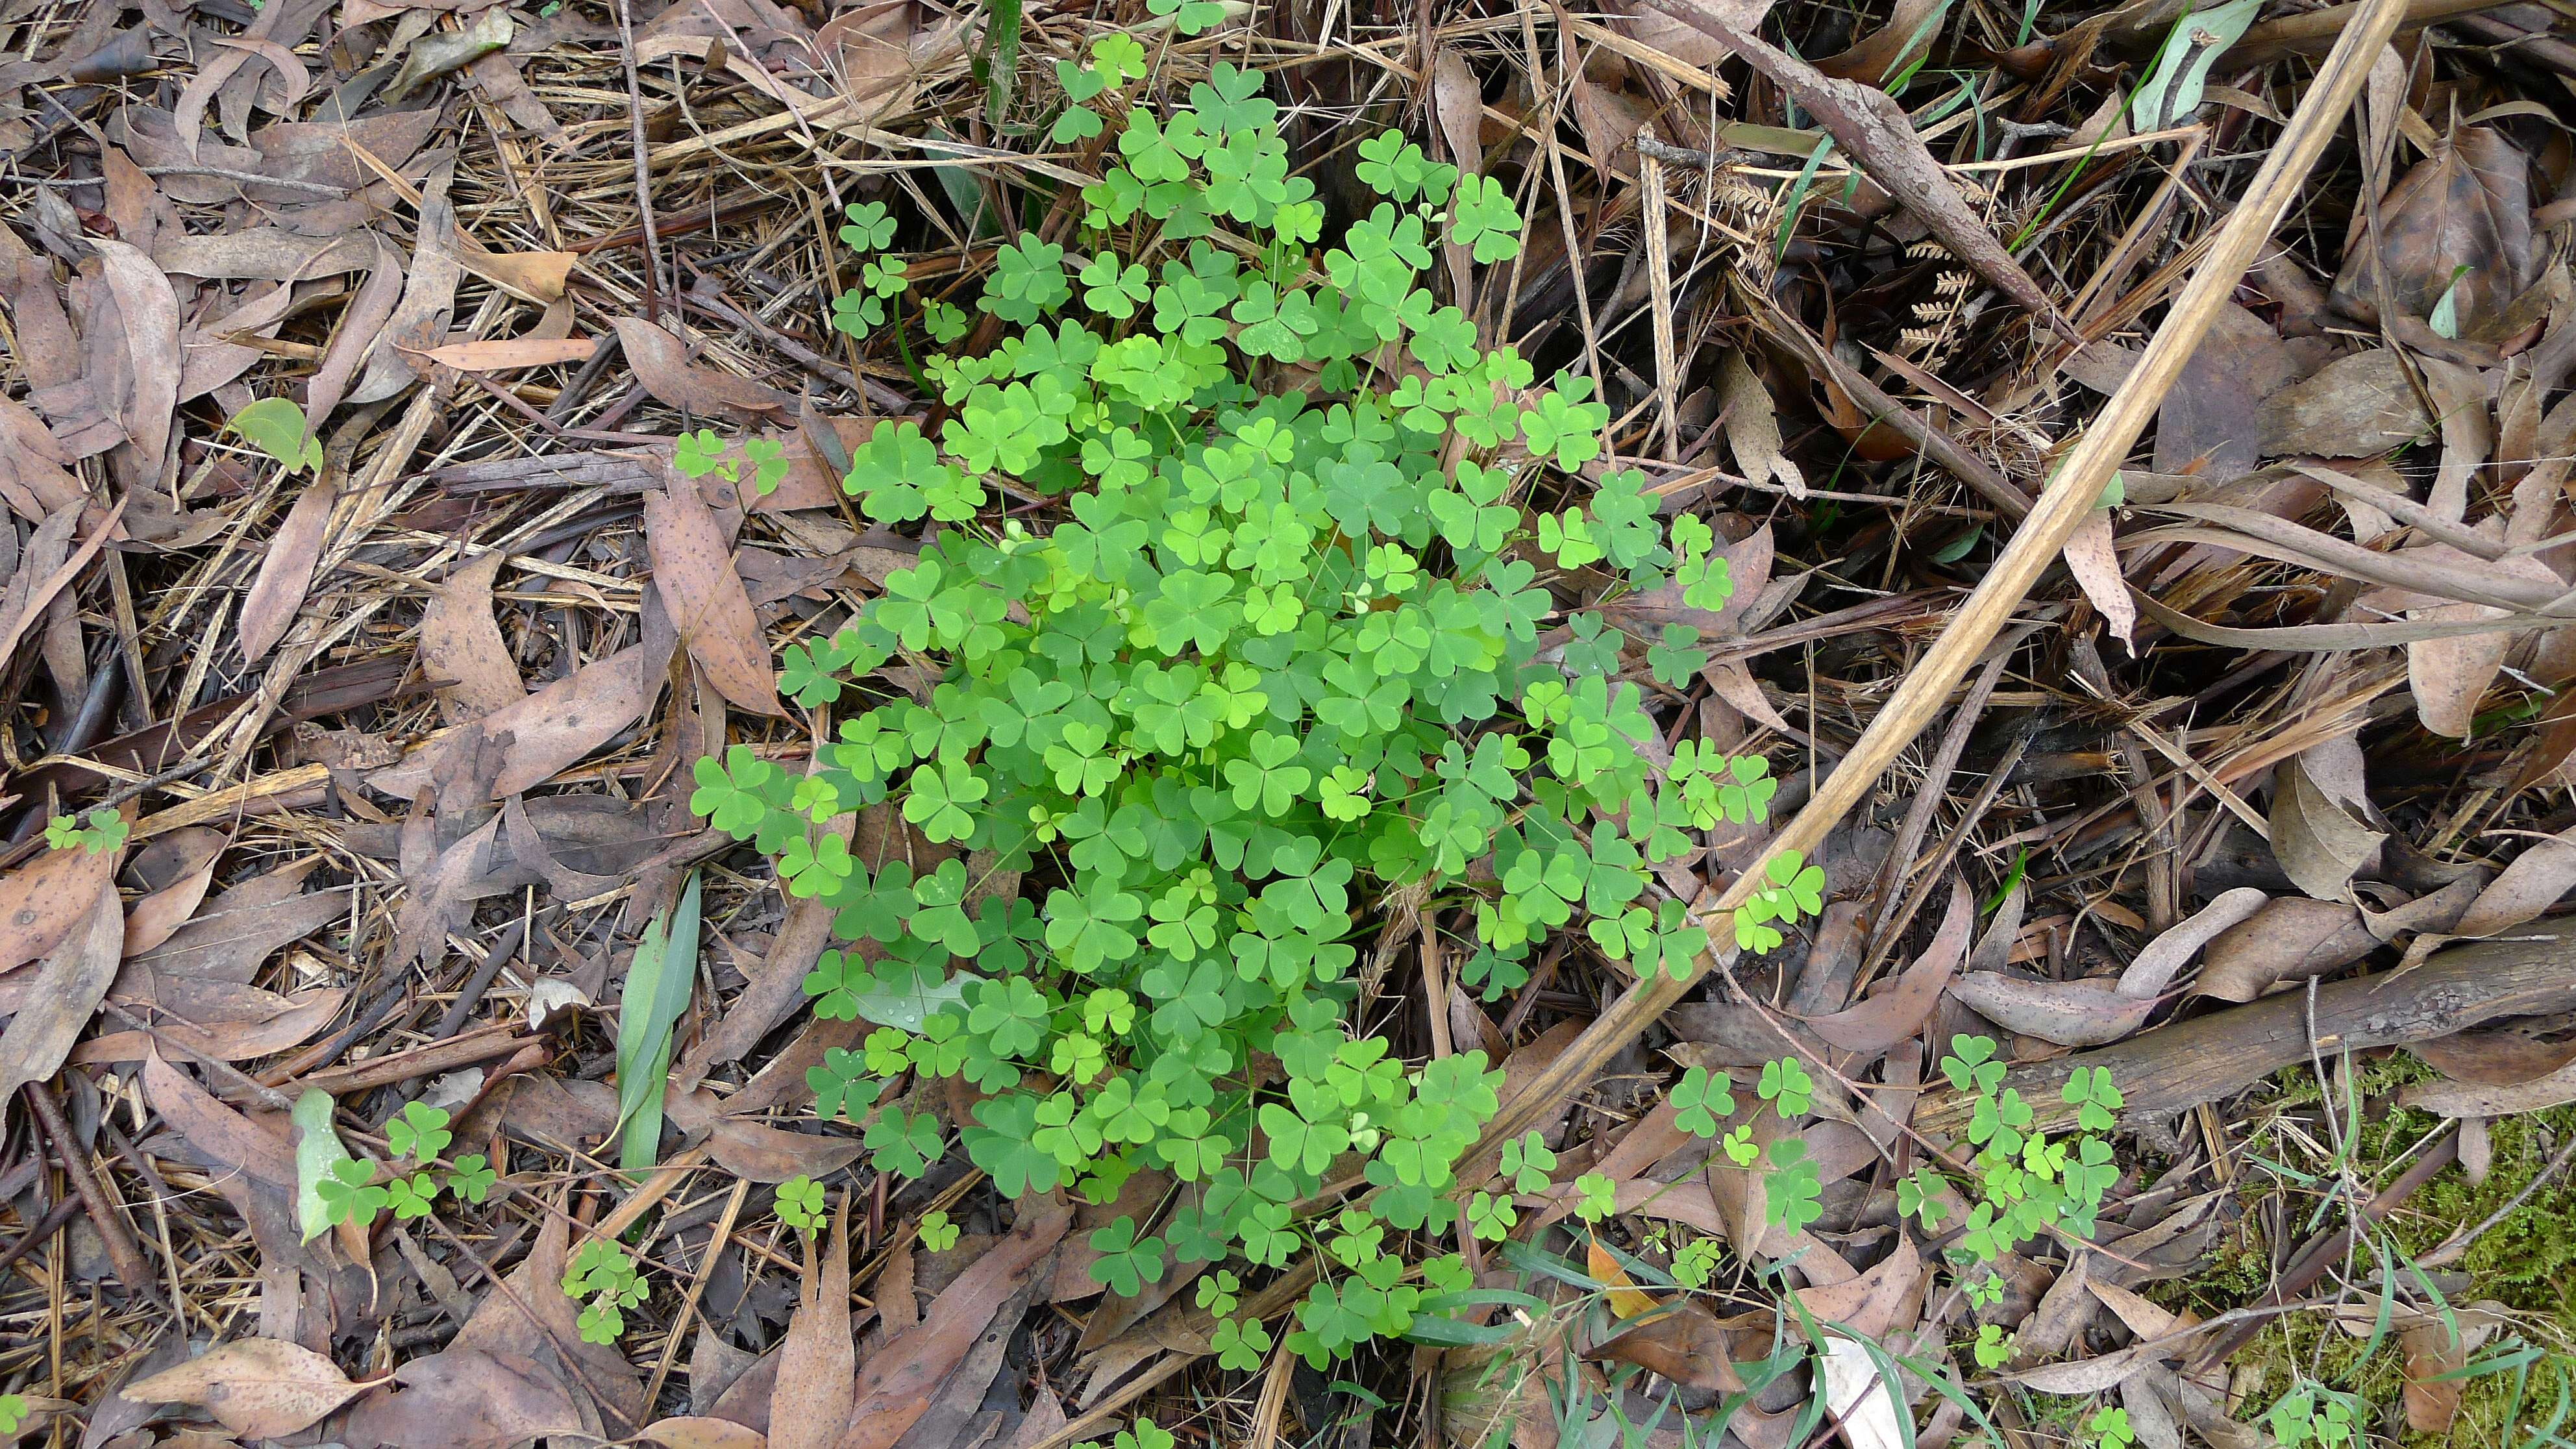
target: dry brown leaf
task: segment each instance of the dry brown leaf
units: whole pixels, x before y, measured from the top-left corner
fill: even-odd
[[[1632,1364],[1680,1385],[1709,1393],[1740,1392],[1745,1385],[1734,1369],[1727,1331],[1707,1308],[1686,1299],[1669,1311],[1629,1328],[1593,1349],[1590,1357]]]
[[[1739,350],[1727,349],[1720,358],[1719,387],[1729,446],[1744,475],[1757,485],[1775,481],[1793,497],[1804,498],[1808,492],[1802,471],[1786,456],[1774,405],[1768,391]],[[1760,581],[1752,581],[1747,594],[1759,591]]]
[[[83,920],[111,882],[118,867],[119,851],[92,854],[82,847],[48,851],[0,879],[0,970],[7,970],[50,953]]]
[[[663,328],[640,318],[613,318],[626,360],[641,387],[666,405],[694,414],[725,414],[747,422],[771,421],[793,401],[784,394],[750,380],[688,362],[686,344]]]
[[[81,1031],[89,1024],[117,971],[122,955],[124,920],[120,901],[112,886],[101,885],[89,899],[85,923],[74,926],[41,965],[29,1000],[17,1011],[0,1037],[0,1106],[12,1099],[21,1085],[50,1079],[59,1069]]]
[[[317,430],[346,397],[359,368],[377,344],[401,300],[406,280],[398,256],[380,239],[375,240],[375,258],[366,279],[349,302],[318,367],[307,385],[306,410],[310,425]]]
[[[2449,930],[2460,936],[2487,936],[2545,915],[2570,889],[2576,889],[2576,827],[2535,842],[2511,863],[2477,896]]]
[[[469,919],[474,905],[463,891],[483,871],[503,820],[497,814],[438,854],[427,872],[406,881],[407,893],[397,913],[392,964],[405,967],[416,958],[433,967],[446,956],[448,935]]]
[[[2216,999],[2239,1002],[2251,1001],[2280,982],[2325,974],[2369,954],[2384,944],[2368,928],[2360,911],[2347,903],[2298,897],[2273,899],[2245,921],[2210,942],[2195,990]]]
[[[2355,210],[2342,269],[2329,297],[2336,308],[2369,324],[2378,321],[2383,265],[2389,299],[2407,319],[2426,323],[2447,291],[2451,296],[2458,338],[2504,341],[2510,306],[2538,281],[2545,247],[2535,247],[2528,160],[2501,132],[2482,125],[2453,129],[2380,200],[2375,219]]]
[[[939,1386],[970,1350],[1003,1301],[1017,1292],[1060,1241],[1071,1221],[1071,1210],[1055,1198],[1020,1198],[1015,1226],[936,1297],[918,1328],[887,1341],[859,1371],[848,1429],[840,1441],[842,1449],[891,1449],[926,1411]]]
[[[496,549],[465,563],[434,589],[421,625],[419,651],[424,675],[444,682],[439,691],[451,723],[479,719],[525,698],[526,690],[516,660],[500,630],[494,614],[493,587],[506,556]]]
[[[304,606],[337,496],[337,488],[329,482],[317,480],[304,488],[262,553],[261,566],[244,600],[238,627],[246,658],[256,663],[283,637]]]
[[[225,1343],[186,1363],[131,1384],[120,1391],[124,1398],[147,1403],[173,1403],[202,1406],[234,1434],[256,1439],[283,1437],[310,1426],[368,1386],[351,1382],[330,1359],[294,1343],[255,1338]]]
[[[1827,75],[1882,86],[1913,59],[1927,53],[1939,33],[1939,19],[1947,7],[1947,0],[1899,0],[1885,21],[1869,34],[1837,54],[1817,60],[1816,68]]]
[[[2261,456],[2302,455],[2335,458],[2372,458],[2412,442],[2434,426],[2407,380],[2399,357],[2384,348],[2341,357],[2311,376],[2272,395],[2260,409],[2257,442]]]
[[[1896,1247],[1879,1263],[1845,1282],[1809,1286],[1795,1290],[1802,1306],[1821,1323],[1837,1324],[1878,1340],[1920,1321],[1925,1277],[1921,1257],[1910,1236],[1899,1232]]]
[[[339,890],[301,893],[301,882],[320,861],[316,857],[246,880],[218,894],[164,942],[134,957],[134,964],[160,977],[247,982],[271,952],[350,914],[350,896]]]
[[[679,1416],[656,1421],[641,1431],[639,1437],[646,1442],[662,1445],[667,1449],[763,1449],[768,1441],[759,1432],[727,1420],[709,1417]]]
[[[239,1112],[215,1099],[193,1080],[152,1051],[146,1054],[141,1079],[147,1103],[207,1162],[235,1165],[269,1187],[291,1194],[297,1187],[297,1171],[292,1149],[280,1135],[255,1124]]]
[[[1608,1304],[1614,1317],[1627,1320],[1652,1311],[1660,1305],[1658,1298],[1638,1286],[1616,1257],[1600,1244],[1597,1236],[1586,1234],[1587,1268],[1592,1277],[1606,1287]]]
[[[2302,761],[2293,758],[2276,771],[2275,796],[2267,823],[2274,854],[2292,882],[2313,899],[2332,901],[2349,900],[2352,875],[2375,856],[2385,835],[2352,816],[2313,779]]]
[[[2263,319],[2231,301],[2221,304],[2204,339],[2187,362],[2158,410],[2152,467],[2158,473],[2194,472],[2209,480],[2228,480],[2253,470],[2260,462],[2256,441],[2257,421],[2263,402],[2301,376],[2308,365]]]
[[[813,1241],[808,1237],[797,1306],[780,1352],[779,1368],[771,1398],[769,1438],[776,1449],[833,1449],[848,1426],[854,1400],[854,1343],[849,1296],[848,1201],[846,1194],[835,1212],[819,1273],[815,1265]]]
[[[2132,999],[2148,1000],[2160,996],[2183,966],[2214,938],[2254,916],[2266,903],[2269,897],[2253,887],[2238,887],[2222,893],[2193,915],[2162,932],[2136,956],[2118,979],[2117,992]]]
[[[137,874],[156,886],[128,908],[122,950],[130,958],[162,945],[193,915],[204,900],[216,862],[229,841],[221,832],[201,827],[190,827],[161,836],[136,853],[133,864]]]
[[[587,1424],[568,1387],[536,1359],[525,1354],[488,1352],[466,1346],[403,1363],[392,1375],[402,1391],[380,1390],[358,1403],[340,1429],[351,1449],[380,1445],[390,1449],[509,1449],[553,1433],[588,1438],[598,1434],[595,1419]]]
[[[2488,1085],[2513,1085],[2545,1076],[2576,1060],[2576,1041],[2554,1042],[2540,1040],[2521,1029],[2508,1027],[2467,1031],[2411,1045],[2410,1050],[2449,1079]]]
[[[76,1047],[68,1060],[83,1065],[143,1061],[162,1042],[169,1042],[191,1058],[233,1062],[250,1060],[298,1047],[332,1024],[350,993],[346,987],[312,989],[287,998],[263,992],[257,995],[274,998],[274,1008],[250,1019],[213,1021],[200,1025],[174,1012],[156,1023],[153,1032],[127,1031],[98,1035]]]
[[[493,739],[508,733],[512,742],[493,788],[496,799],[541,785],[642,718],[660,692],[674,644],[658,605],[647,609],[643,642],[588,665],[485,717],[479,724]],[[405,797],[429,781],[439,751],[426,746],[401,762],[372,773],[367,783],[390,794]]]
[[[2111,508],[2097,508],[2080,521],[2061,551],[2069,571],[2095,610],[2102,616],[2108,632],[2134,653],[2134,631],[2138,610],[2131,598],[2116,549]]]
[[[1930,943],[1898,979],[1893,987],[1840,1012],[1805,1019],[1807,1027],[1825,1041],[1844,1050],[1873,1056],[1918,1033],[1938,1006],[1943,988],[1964,959],[1975,914],[1973,896],[1963,877],[1954,875],[1950,903]]]
[[[2544,1110],[2576,1100],[2576,1065],[2569,1065],[2540,1077],[2508,1085],[2493,1085],[2449,1080],[2412,1084],[2400,1090],[2400,1105],[2441,1116],[2487,1118]]]
[[[770,649],[717,520],[696,490],[676,482],[672,488],[645,496],[645,526],[656,588],[683,642],[710,682],[731,703],[760,714],[781,715]]]
[[[2473,1322],[2463,1314],[2454,1324],[2430,1315],[2406,1326],[2400,1332],[2400,1347],[2405,1359],[2406,1379],[2401,1395],[2407,1426],[2420,1434],[2448,1436],[2461,1407],[2467,1383],[2463,1378],[2444,1378],[2459,1372],[2492,1330],[2492,1323]]]
[[[2072,981],[2056,981],[2010,976],[2000,972],[1968,972],[1951,989],[1957,1000],[2010,1030],[2061,1045],[2090,1046],[2121,1040],[2142,1026],[2156,1003],[2125,996],[2109,981],[2089,978]]]
[[[466,372],[499,371],[586,361],[596,354],[596,338],[547,338],[515,338],[479,339],[430,348],[416,354],[436,364]],[[685,1422],[666,1419],[665,1423]]]
[[[166,276],[150,257],[129,244],[94,237],[103,279],[116,301],[117,323],[132,370],[132,392],[122,412],[123,427],[144,461],[146,472],[157,477],[170,444],[181,369],[178,301]]]

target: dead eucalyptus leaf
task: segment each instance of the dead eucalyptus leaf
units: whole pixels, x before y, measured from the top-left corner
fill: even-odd
[[[262,552],[260,568],[243,603],[238,628],[245,656],[255,663],[277,644],[303,609],[337,496],[336,486],[318,479],[302,488],[277,531]]]
[[[689,364],[685,345],[664,328],[639,318],[613,318],[626,360],[647,393],[669,406],[698,415],[722,414],[750,423],[771,420],[792,402],[784,393],[713,368]]]
[[[781,1350],[769,1417],[769,1440],[774,1449],[834,1449],[848,1424],[853,1403],[854,1343],[849,1291],[848,1204],[846,1194],[835,1212],[819,1270],[815,1264],[815,1246],[809,1236],[805,1245],[805,1271],[800,1281],[798,1303]]]
[[[419,650],[424,674],[444,682],[439,692],[452,723],[478,719],[527,697],[522,675],[494,616],[493,587],[506,556],[496,549],[465,563],[434,589],[421,626]]]
[[[120,1395],[144,1403],[177,1403],[203,1407],[228,1429],[247,1439],[269,1439],[295,1433],[317,1422],[367,1386],[351,1382],[330,1359],[294,1343],[252,1337],[223,1344],[186,1363],[125,1386]]]
[[[2240,887],[2224,892],[2191,917],[2167,929],[2137,955],[2118,980],[2117,992],[2133,999],[2152,999],[2162,994],[2178,971],[2209,941],[2253,916],[2269,900],[2263,891],[2250,887]]]
[[[2293,883],[2313,899],[2332,901],[2349,900],[2352,875],[2374,857],[2385,835],[2354,818],[2317,786],[2300,760],[2285,761],[2276,772],[2275,796],[2268,824],[2274,854]]]
[[[645,526],[656,588],[685,646],[719,693],[729,701],[756,714],[782,715],[770,649],[717,520],[694,487],[677,486],[645,496]]]
[[[2065,1046],[2090,1046],[2121,1040],[2141,1027],[2156,1003],[2124,995],[2109,982],[2098,979],[2051,981],[2012,976],[1999,972],[1969,972],[1952,987],[1954,998],[2012,1031]]]
[[[1939,1003],[1942,990],[1964,958],[1975,914],[1974,897],[1963,877],[1953,875],[1950,903],[1931,941],[1891,988],[1843,1011],[1806,1019],[1807,1027],[1826,1042],[1848,1051],[1876,1055],[1919,1032]]]

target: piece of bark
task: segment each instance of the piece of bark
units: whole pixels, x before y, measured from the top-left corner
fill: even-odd
[[[2556,1013],[2576,1008],[2576,978],[2565,967],[2568,944],[2553,934],[2475,943],[2439,952],[2415,970],[2380,974],[2324,985],[2315,994],[2316,1048],[2329,1052],[2387,1046],[2437,1038],[2505,1017]],[[2055,1131],[2073,1123],[2077,1110],[2061,1101],[2059,1090],[2075,1068],[2106,1068],[2131,1111],[2172,1112],[2227,1096],[2310,1056],[2308,996],[2303,992],[2286,992],[2141,1034],[2125,1042],[2013,1069],[2004,1080],[2034,1106],[2038,1127]],[[1925,1131],[1955,1133],[1965,1129],[1975,1098],[1944,1086],[1923,1096],[1913,1122]]]

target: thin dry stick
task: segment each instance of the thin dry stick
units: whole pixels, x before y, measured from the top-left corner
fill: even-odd
[[[630,0],[618,0],[617,13],[626,87],[630,106],[630,121],[636,196],[646,254],[645,291],[645,318],[658,324],[662,305],[662,256],[651,197],[650,156],[640,98],[640,86]]]
[[[2407,0],[2368,0],[2328,57],[2274,149],[2126,381],[2067,455],[2062,468],[1950,625],[1903,681],[1848,755],[1774,841],[1777,851],[1811,852],[1930,720],[2101,497],[2102,489],[2152,416],[2241,277],[2250,268],[2366,78],[2369,66],[2404,14]],[[1544,1109],[1575,1091],[1716,965],[1720,952],[1732,961],[1732,912],[1749,900],[1763,873],[1747,869],[1701,918],[1712,943],[1680,981],[1658,975],[1638,982],[1502,1107],[1468,1157],[1472,1159],[1531,1127]],[[1696,25],[1724,27],[1689,0],[1663,0],[1664,8]]]

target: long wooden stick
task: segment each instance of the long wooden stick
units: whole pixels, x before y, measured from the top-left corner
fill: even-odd
[[[1927,724],[2087,515],[2278,223],[2359,91],[2372,63],[2407,12],[2407,0],[2361,0],[2278,142],[2127,379],[2073,448],[1994,565],[1918,665],[1911,669],[1852,750],[1772,843],[1776,851],[1812,852]],[[1639,981],[1500,1108],[1469,1160],[1526,1130],[1553,1104],[1579,1088],[1721,960],[1734,958],[1732,913],[1749,899],[1762,879],[1759,868],[1743,871],[1701,919],[1712,943],[1680,981],[1659,975]],[[1723,40],[1729,28],[1699,0],[1656,0],[1657,6]]]

